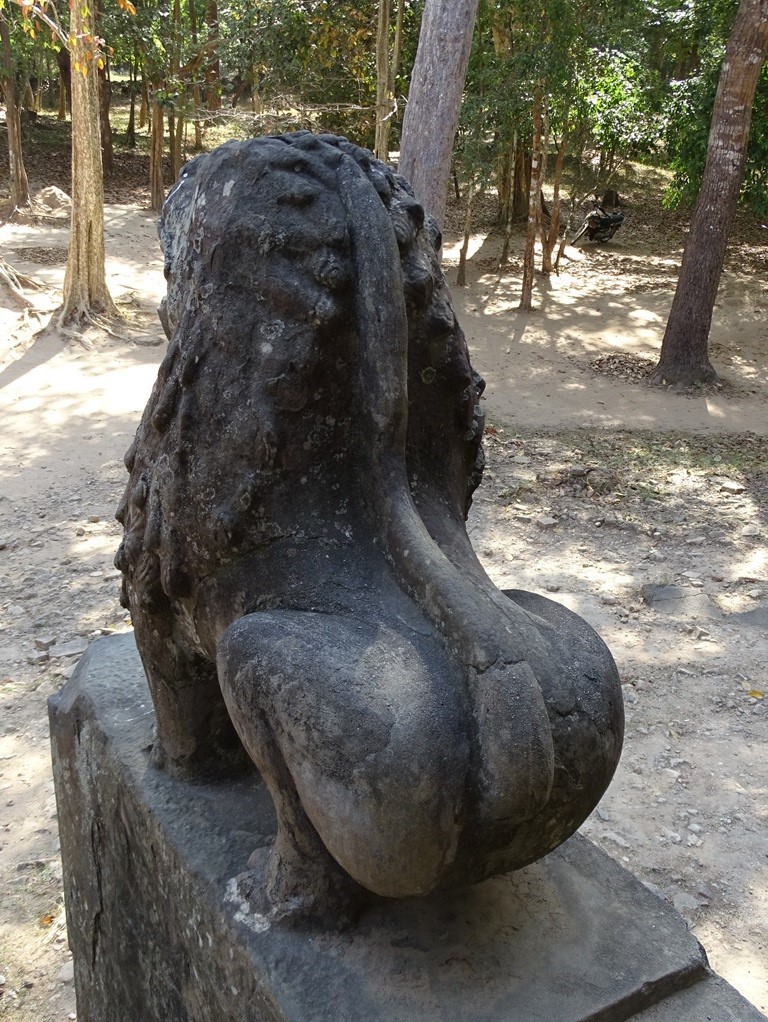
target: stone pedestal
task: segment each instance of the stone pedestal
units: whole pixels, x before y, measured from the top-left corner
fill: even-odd
[[[705,954],[676,913],[606,855],[578,835],[541,862],[519,872],[460,891],[407,902],[377,901],[354,930],[318,934],[270,924],[239,897],[236,881],[253,849],[268,848],[275,830],[270,798],[256,774],[232,783],[198,785],[176,782],[148,764],[155,715],[131,633],[94,642],[63,692],[49,704],[70,941],[74,953],[79,1022],[432,1022],[619,1022],[636,1018],[645,1022],[756,1022],[765,1018],[708,969]]]

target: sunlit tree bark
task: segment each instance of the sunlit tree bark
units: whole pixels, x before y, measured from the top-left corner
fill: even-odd
[[[457,127],[477,8],[479,0],[426,0],[403,126],[399,170],[410,182],[418,199],[443,227],[447,192],[450,177],[452,149]]]
[[[683,256],[679,280],[662,344],[659,362],[653,376],[653,382],[686,386],[706,384],[717,380],[717,375],[708,358],[708,341],[713,311],[724,259],[728,234],[737,203],[743,176],[755,92],[768,47],[768,0],[741,0],[726,49],[713,111],[705,169]]]
[[[69,252],[65,276],[63,306],[59,322],[61,326],[80,325],[89,321],[96,315],[113,315],[117,313],[106,282],[104,234],[103,183],[97,61],[94,57],[92,47],[94,13],[79,2],[71,6],[70,39],[72,66],[72,207]]]

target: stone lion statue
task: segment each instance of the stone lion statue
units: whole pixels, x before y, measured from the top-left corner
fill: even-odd
[[[617,766],[624,717],[617,673],[608,649],[585,622],[558,604],[532,593],[497,591],[474,555],[464,521],[482,471],[480,379],[473,370],[438,259],[440,234],[400,176],[343,138],[302,133],[226,144],[188,164],[167,199],[160,225],[169,291],[160,313],[170,344],[126,463],[130,476],[118,513],[125,532],[116,560],[157,713],[154,764],[189,780],[238,772],[252,759],[274,799],[279,831],[264,875],[265,896],[273,917],[327,917],[367,896],[412,897],[518,868],[549,852],[574,832],[599,800]]]

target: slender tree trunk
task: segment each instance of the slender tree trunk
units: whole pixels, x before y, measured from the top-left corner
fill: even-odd
[[[202,108],[202,92],[199,83],[195,81],[192,88],[193,106],[194,130],[195,135],[194,148],[195,152],[200,152],[203,147],[203,129],[200,115]],[[196,4],[195,0],[189,0],[188,9],[189,9],[190,31],[195,52],[198,48],[198,26]]]
[[[559,259],[552,261],[552,255],[557,244],[560,231],[560,218],[561,208],[560,187],[564,165],[564,160],[566,149],[566,132],[565,128],[558,149],[553,177],[553,202],[548,232],[542,234],[543,255],[542,260],[542,270],[546,273],[557,272],[559,265]]]
[[[103,176],[107,179],[111,177],[113,172],[114,155],[111,126],[109,117],[111,100],[111,85],[106,68],[99,71],[98,77],[99,81],[99,109]]]
[[[162,208],[165,196],[165,189],[163,176],[164,122],[163,108],[159,102],[153,101],[152,108],[152,126],[150,160],[150,209],[159,212]]]
[[[532,296],[534,277],[535,246],[540,209],[542,158],[541,152],[543,117],[543,100],[541,82],[535,87],[533,109],[533,140],[531,170],[531,183],[528,208],[528,220],[523,268],[522,290],[519,309],[525,311],[532,310]]]
[[[466,286],[466,268],[468,249],[471,232],[473,202],[475,194],[475,181],[473,177],[469,182],[467,197],[467,205],[465,218],[464,233],[462,245],[460,252],[457,274],[457,286]]]
[[[63,46],[57,50],[56,56],[60,77],[59,103],[58,120],[65,120],[68,111],[71,111],[72,94],[71,93],[71,59],[69,51]]]
[[[64,300],[59,325],[82,324],[91,320],[94,314],[113,315],[117,313],[106,282],[104,232],[104,217],[97,61],[88,59],[82,36],[94,34],[91,19],[95,16],[77,2],[71,8],[70,35],[74,40],[71,51],[72,63],[72,205],[69,252],[64,283]]]
[[[13,210],[29,206],[30,201],[28,180],[24,164],[22,145],[20,117],[16,94],[16,87],[10,40],[10,32],[8,23],[0,11],[0,35],[2,62],[8,74],[1,80],[5,97],[8,144],[11,206]]]
[[[662,344],[659,362],[652,378],[653,382],[691,386],[717,381],[717,375],[708,358],[708,341],[714,304],[718,289],[729,231],[742,183],[754,96],[768,48],[768,0],[741,0],[726,49],[713,110],[705,169],[683,256],[679,280]]]
[[[128,124],[126,131],[126,145],[130,148],[136,148],[136,134],[135,130],[136,112],[136,90],[138,75],[138,54],[135,45],[133,53],[130,63],[129,68],[130,102]]]
[[[478,0],[426,0],[403,126],[399,170],[410,182],[417,198],[442,228],[450,173],[452,148],[457,128]]]
[[[220,63],[216,46],[214,45],[205,67],[205,95],[207,110],[216,111],[221,108]],[[218,43],[219,34],[217,0],[206,0],[205,19],[208,31],[208,41]]]
[[[150,115],[149,110],[149,95],[148,84],[146,74],[142,74],[141,91],[141,99],[139,115],[139,129],[141,130],[146,126]]]
[[[379,0],[378,9],[378,21],[376,47],[376,64],[377,70],[376,93],[376,124],[374,152],[377,158],[385,162],[388,160],[388,144],[386,140],[387,132],[386,128],[390,111],[389,92],[389,38],[391,13],[390,6],[390,0]]]

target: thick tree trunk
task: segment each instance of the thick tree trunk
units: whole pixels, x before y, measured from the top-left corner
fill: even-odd
[[[543,101],[541,84],[537,84],[534,94],[533,112],[533,140],[531,170],[531,183],[528,207],[528,220],[523,268],[522,288],[519,309],[523,311],[532,311],[532,295],[534,276],[535,245],[540,212],[542,169],[542,155]]]
[[[59,326],[89,322],[95,314],[113,315],[117,313],[106,283],[104,229],[103,191],[97,62],[88,59],[82,36],[92,34],[91,13],[76,2],[71,9],[70,36],[74,38],[72,49],[72,205],[69,251],[64,284],[64,299]]]
[[[653,382],[689,386],[717,381],[717,375],[708,358],[708,340],[729,230],[735,210],[742,181],[755,91],[768,48],[768,0],[741,0],[726,49],[713,111],[705,169],[684,252],[679,280],[662,344],[659,362],[652,378]]]
[[[417,198],[435,218],[441,227],[444,219],[447,191],[450,175],[452,148],[457,128],[478,0],[426,0],[403,126],[399,170],[410,182]]]
[[[11,206],[13,210],[28,206],[30,202],[28,181],[23,158],[20,117],[16,94],[16,87],[10,40],[10,32],[8,23],[0,12],[0,35],[2,63],[8,74],[2,80],[3,89],[5,96],[9,162],[10,192]]]

